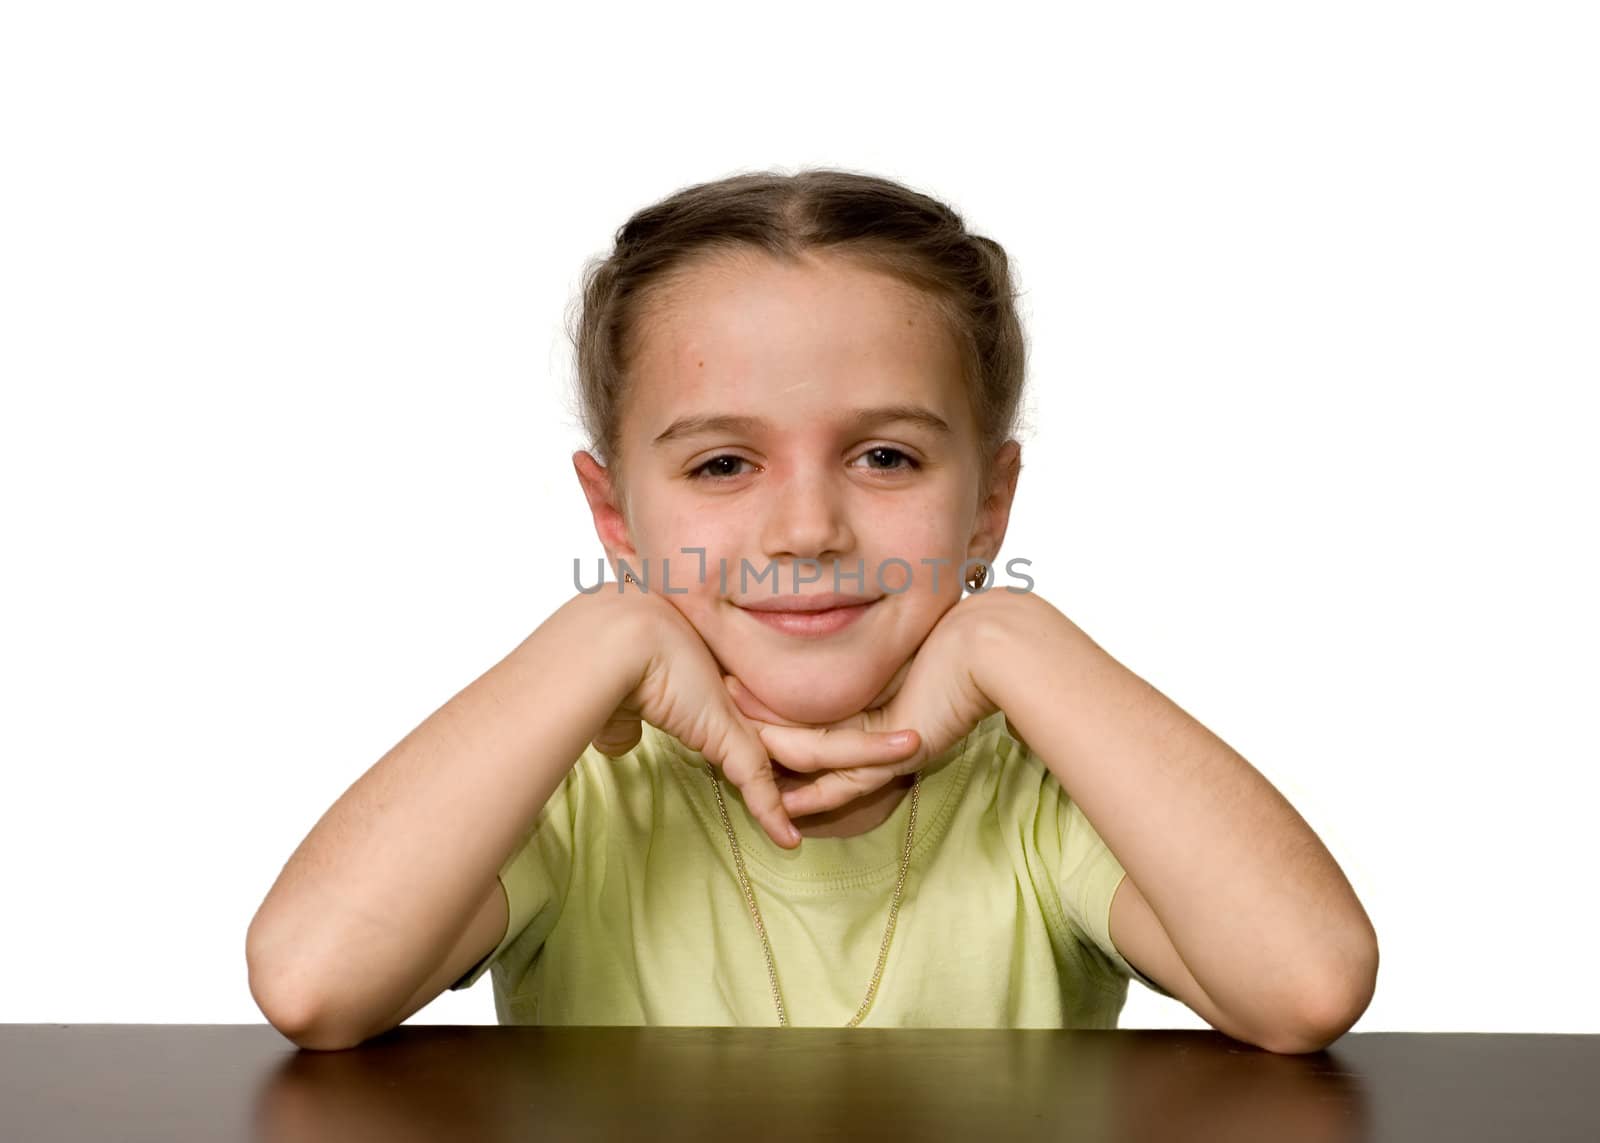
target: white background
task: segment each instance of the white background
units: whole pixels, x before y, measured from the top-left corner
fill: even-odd
[[[1003,557],[1030,557],[1038,589],[1112,653],[1236,747],[1293,802],[1341,863],[1380,932],[1380,989],[1356,1030],[1600,1032],[1595,940],[1596,387],[1600,306],[1600,34],[1587,4],[1386,3],[1043,6],[657,5],[564,12],[528,5],[11,3],[0,17],[0,471],[4,492],[0,845],[7,934],[0,948],[0,1021],[257,1023],[243,959],[246,926],[287,857],[328,806],[405,733],[519,642],[571,593],[571,557],[602,554],[568,458],[579,446],[564,320],[582,268],[631,212],[681,186],[744,170],[829,165],[892,176],[947,200],[1013,256],[1032,345],[1025,470]],[[1197,1015],[1133,984],[1123,1026],[1204,1027]],[[420,1022],[494,1022],[488,978],[415,1016]]]

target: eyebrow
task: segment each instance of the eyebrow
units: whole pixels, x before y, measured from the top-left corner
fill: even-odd
[[[660,446],[671,441],[708,433],[752,434],[772,428],[770,423],[759,417],[726,414],[702,414],[679,417],[652,441],[652,446]],[[890,405],[854,410],[845,419],[845,424],[857,429],[893,422],[910,423],[944,436],[953,435],[950,425],[931,410],[917,405]]]

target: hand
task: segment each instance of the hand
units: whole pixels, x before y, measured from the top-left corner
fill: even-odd
[[[868,710],[826,726],[827,738],[817,738],[819,730],[781,719],[732,674],[723,681],[742,715],[756,727],[768,753],[786,769],[814,777],[780,779],[782,807],[792,818],[819,813],[843,806],[889,783],[897,776],[917,771],[947,750],[998,707],[983,691],[974,676],[978,652],[977,627],[990,606],[983,596],[971,596],[950,607]],[[871,761],[858,754],[855,765],[841,768],[820,756],[821,745],[836,736],[885,733],[906,728],[916,732],[919,745],[907,755]]]
[[[638,744],[642,735],[641,720],[661,729],[702,754],[737,786],[748,809],[777,844],[791,849],[802,841],[783,805],[769,754],[756,725],[738,710],[724,685],[722,668],[693,625],[658,592],[645,592],[636,585],[627,585],[604,604],[606,622],[637,622],[643,654],[639,680],[592,740],[595,748],[610,757],[620,756]],[[860,727],[842,733],[817,728],[790,731],[785,748],[817,767],[859,767],[863,762],[882,763],[907,757],[916,749],[916,741],[898,742],[889,733]]]

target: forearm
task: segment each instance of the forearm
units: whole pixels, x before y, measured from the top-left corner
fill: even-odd
[[[1213,1003],[1246,1029],[1281,1029],[1289,1021],[1317,1021],[1358,995],[1376,969],[1376,939],[1369,918],[1332,856],[1288,801],[1248,762],[1144,680],[1120,664],[1041,596],[1019,597],[995,632],[1002,642],[984,660],[997,664],[997,678],[984,685],[1018,733],[1032,747],[1084,812],[1148,901],[1182,960]]]
[[[362,1028],[399,1007],[444,958],[514,847],[596,732],[637,681],[626,679],[625,628],[596,621],[600,598],[579,596],[559,608],[513,651],[433,713],[360,777],[319,820],[285,865],[251,923],[246,945],[251,987],[259,1002],[295,1019]]]

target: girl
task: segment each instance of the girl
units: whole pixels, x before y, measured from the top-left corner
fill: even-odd
[[[1276,1051],[1313,1051],[1346,1031],[1370,1001],[1378,962],[1375,932],[1339,867],[1293,808],[1245,760],[1114,659],[1037,592],[991,581],[1021,469],[1015,430],[1026,354],[1005,253],[940,202],[883,178],[815,169],[742,175],[685,189],[633,216],[586,278],[576,342],[582,412],[592,445],[573,459],[615,581],[584,585],[511,653],[418,726],[339,798],[290,859],[253,920],[246,945],[252,993],[271,1023],[302,1047],[349,1047],[400,1023],[446,988],[466,988],[491,968],[500,1023],[1115,1028],[1130,977],[1189,1005],[1220,1031]]]

